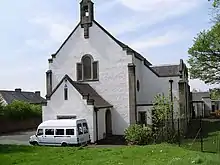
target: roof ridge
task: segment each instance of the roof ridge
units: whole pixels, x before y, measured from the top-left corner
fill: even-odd
[[[20,91],[20,93],[31,93],[35,94],[35,92],[33,91]],[[0,90],[0,92],[15,92],[17,91],[11,90]]]
[[[150,67],[160,67],[173,66],[179,66],[179,64],[163,64],[159,65],[154,65]]]

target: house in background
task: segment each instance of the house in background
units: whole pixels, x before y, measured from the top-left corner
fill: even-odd
[[[220,100],[212,100],[212,112],[215,112],[216,110],[220,110]]]
[[[57,51],[49,60],[49,69],[46,73],[47,101],[47,105],[43,106],[43,121],[54,119],[75,118],[87,118],[92,143],[112,135],[124,135],[124,130],[130,125],[139,122],[141,123],[152,124],[152,109],[154,98],[157,94],[162,94],[170,97],[173,103],[173,118],[181,117],[186,122],[182,124],[186,126],[188,121],[191,117],[190,102],[190,87],[188,83],[188,70],[182,59],[174,65],[153,66],[148,60],[139,53],[114,37],[102,26],[94,19],[94,3],[90,0],[82,0],[80,4],[80,20],[76,27]],[[78,124],[78,128],[83,127]]]
[[[210,116],[210,114],[212,110],[212,103],[210,95],[210,92],[192,92],[192,100],[193,114],[194,112],[193,117],[199,118],[197,117],[203,116],[201,117],[206,117]]]
[[[32,104],[41,105],[46,105],[46,99],[45,99],[40,95],[40,91],[32,92],[23,91],[20,89],[15,89],[14,91],[2,90],[0,90],[0,99],[1,97],[3,101],[3,105],[7,105],[12,103],[12,102],[16,100],[18,101],[22,101],[27,102]]]
[[[203,117],[210,117],[211,113],[217,111],[215,110],[220,110],[220,100],[213,100],[211,97],[211,92],[209,91],[205,92],[192,92],[192,108],[194,112],[194,117],[198,117],[197,118],[202,116]]]

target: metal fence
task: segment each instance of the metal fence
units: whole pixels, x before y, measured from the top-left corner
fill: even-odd
[[[181,119],[167,120],[163,121],[157,129],[154,129],[154,135],[155,143],[167,142],[168,143],[173,143],[185,148],[198,151],[214,153],[220,153],[220,119],[209,119],[197,118],[199,119],[194,119],[189,121],[186,119]]]
[[[186,147],[190,147],[190,149],[197,150],[204,152],[219,153],[220,151],[220,119],[206,119],[201,118],[197,119],[190,120],[188,132],[186,137],[184,141],[183,142],[184,146]]]

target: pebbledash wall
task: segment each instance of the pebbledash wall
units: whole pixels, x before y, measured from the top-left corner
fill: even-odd
[[[99,81],[89,82],[85,82],[92,86],[104,99],[115,107],[111,109],[112,119],[112,133],[116,135],[124,135],[124,129],[129,126],[129,95],[128,72],[128,63],[132,63],[132,56],[127,55],[125,51],[100,28],[94,23],[90,30],[90,36],[88,39],[84,39],[84,30],[78,25],[75,31],[60,50],[49,65],[49,68],[52,72],[52,87],[54,89],[64,76],[66,74],[76,82],[76,64],[81,61],[82,56],[89,53],[95,61],[98,61],[99,65]],[[64,101],[63,96],[63,84],[54,94],[46,107],[44,107],[44,120],[47,120],[49,115],[51,115],[50,119],[56,119],[56,116],[61,114],[76,114],[78,116],[87,118],[91,115],[88,111],[85,103],[81,101],[81,97],[75,89],[71,89],[69,101]],[[105,110],[98,113],[99,119],[99,125],[105,125]],[[104,126],[99,128],[99,137],[102,138],[105,131]],[[46,114],[51,111],[54,114]]]

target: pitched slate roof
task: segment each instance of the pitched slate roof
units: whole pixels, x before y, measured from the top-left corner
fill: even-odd
[[[192,101],[203,101],[202,98],[210,98],[210,93],[208,92],[192,92]]]
[[[68,75],[65,75],[58,85],[55,88],[52,93],[46,98],[50,98],[56,91],[62,83],[64,80],[68,80],[79,93],[83,96],[88,96],[89,94],[89,99],[93,99],[94,101],[94,106],[97,108],[108,108],[113,107],[113,106],[100,96],[90,85],[86,83],[76,82],[71,79]]]
[[[161,77],[169,77],[176,76],[180,76],[180,65],[166,65],[162,66],[152,66],[151,68]]]
[[[40,104],[48,102],[43,98],[37,94],[33,92],[19,91],[14,91],[0,90],[0,93],[5,101],[9,104],[16,100],[21,101],[23,101],[35,104]]]

